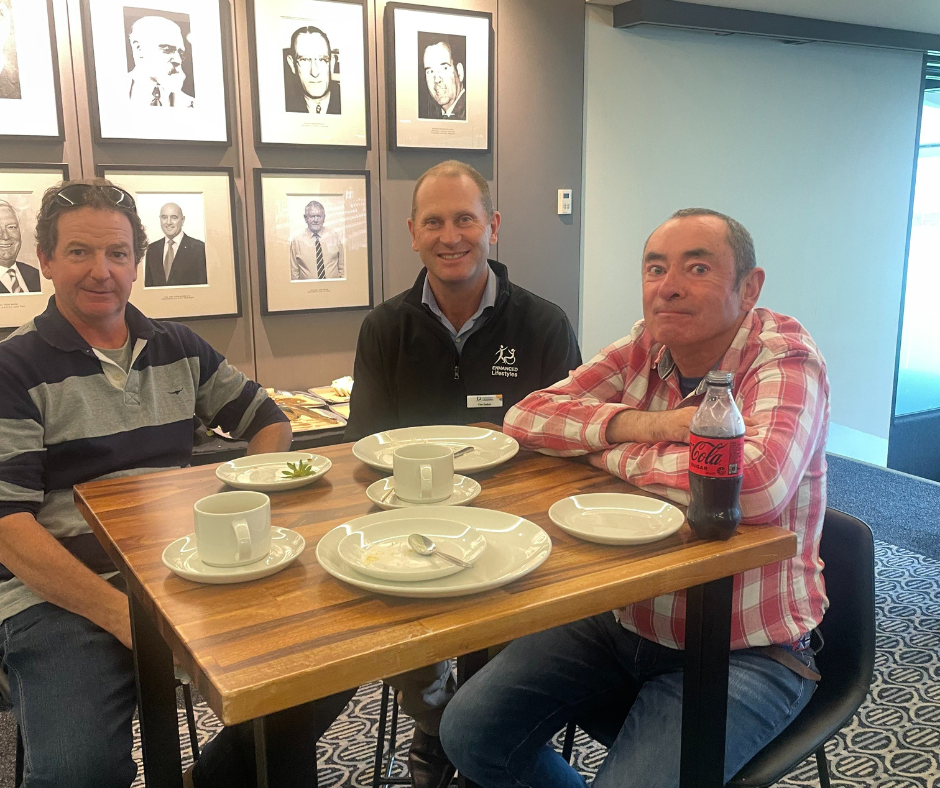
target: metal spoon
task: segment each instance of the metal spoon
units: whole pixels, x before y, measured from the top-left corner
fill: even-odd
[[[408,543],[412,550],[421,555],[430,555],[435,554],[460,566],[468,568],[472,568],[472,564],[438,550],[433,540],[421,534],[413,533],[408,538]]]
[[[471,445],[465,446],[455,451],[453,456],[456,458],[472,451],[475,447]]]

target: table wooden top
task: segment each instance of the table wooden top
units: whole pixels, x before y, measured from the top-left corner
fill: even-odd
[[[306,540],[306,550],[289,568],[259,581],[228,585],[196,584],[174,575],[161,562],[162,551],[172,541],[193,532],[192,506],[200,497],[227,489],[208,466],[84,484],[75,488],[75,502],[143,605],[153,614],[158,629],[213,711],[229,725],[456,655],[472,652],[536,631],[794,556],[796,535],[775,526],[743,526],[727,543],[696,540],[686,524],[669,539],[637,547],[604,546],[585,542],[565,534],[548,519],[549,505],[566,496],[594,492],[640,492],[629,484],[583,462],[524,452],[498,468],[473,474],[483,487],[473,506],[508,512],[535,522],[549,534],[554,545],[550,557],[532,573],[502,588],[464,597],[440,599],[402,599],[361,590],[333,578],[318,565],[315,545],[328,530],[353,518],[379,510],[365,496],[365,487],[387,474],[372,469],[353,457],[349,443],[319,449],[334,465],[327,475],[308,487],[272,494],[272,525],[296,529]]]

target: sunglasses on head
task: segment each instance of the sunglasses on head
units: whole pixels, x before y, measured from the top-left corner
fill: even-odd
[[[63,207],[79,207],[89,202],[89,197],[94,190],[102,193],[118,208],[135,211],[136,207],[134,199],[127,191],[115,186],[94,186],[87,184],[79,183],[65,186],[52,198],[53,204]]]

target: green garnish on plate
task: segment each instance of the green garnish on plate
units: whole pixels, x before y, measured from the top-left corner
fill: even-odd
[[[288,462],[287,469],[281,472],[282,477],[289,479],[294,479],[307,477],[314,475],[314,469],[311,463],[305,460],[301,460],[296,463]]]

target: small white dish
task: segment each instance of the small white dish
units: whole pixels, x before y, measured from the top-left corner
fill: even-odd
[[[454,468],[457,473],[466,473],[495,467],[514,457],[519,451],[518,441],[498,431],[469,426],[453,425],[402,428],[381,432],[362,438],[353,445],[352,452],[359,460],[379,470],[393,471],[393,452],[400,446],[417,443],[431,443],[449,446],[456,451],[471,445],[473,450],[454,459]]]
[[[316,547],[317,560],[327,573],[346,583],[376,593],[409,598],[442,598],[462,596],[482,592],[511,583],[538,568],[548,557],[551,551],[551,540],[545,531],[532,522],[508,513],[472,507],[442,507],[438,505],[374,513],[337,526],[322,537]],[[339,542],[354,531],[374,522],[399,522],[401,533],[426,533],[424,519],[449,518],[470,526],[483,534],[488,547],[472,567],[448,576],[417,582],[381,580],[356,571],[339,556],[337,549]]]
[[[619,545],[643,544],[666,538],[679,530],[686,519],[677,507],[654,498],[632,494],[594,493],[572,496],[555,502],[548,511],[550,519],[564,531],[583,540],[604,544]]]
[[[266,492],[292,489],[309,484],[323,476],[332,467],[332,462],[327,458],[306,452],[296,451],[249,455],[220,465],[216,470],[216,476],[226,484],[237,489]],[[282,473],[288,470],[288,462],[295,463],[306,460],[313,468],[313,475],[297,478],[285,478]]]
[[[471,478],[455,474],[453,492],[448,498],[433,504],[416,503],[400,500],[394,492],[394,480],[392,476],[378,480],[369,486],[366,491],[368,498],[382,509],[387,510],[434,505],[439,506],[464,506],[476,498],[481,492],[481,485]]]
[[[271,550],[265,558],[250,564],[236,567],[217,567],[206,565],[198,558],[194,533],[172,542],[164,551],[162,558],[164,565],[180,577],[196,582],[212,584],[227,584],[251,581],[271,575],[287,567],[304,551],[305,541],[301,535],[291,529],[271,527]]]
[[[441,551],[471,563],[480,557],[486,548],[486,540],[483,535],[470,526],[450,519],[432,518],[421,520],[419,524],[409,520],[381,521],[368,524],[346,536],[337,546],[337,554],[356,571],[384,580],[416,582],[444,577],[466,569],[436,555],[423,556],[415,552],[407,543],[409,534],[418,532],[432,539]]]

